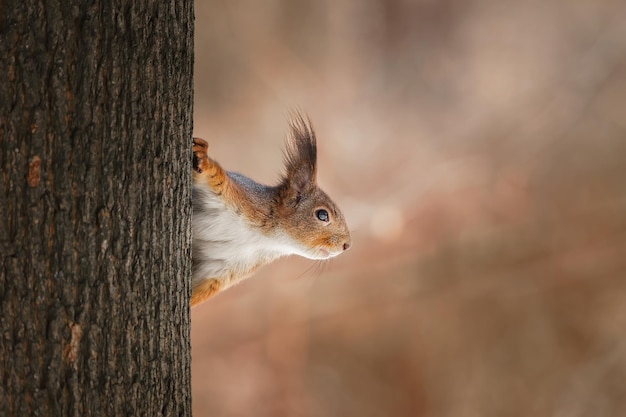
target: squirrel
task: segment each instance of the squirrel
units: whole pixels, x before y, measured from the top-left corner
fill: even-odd
[[[204,139],[193,138],[193,145],[192,286],[191,307],[215,294],[244,280],[258,268],[280,257],[293,254],[316,260],[328,259],[338,255],[349,249],[351,245],[350,233],[342,212],[326,193],[319,188],[316,181],[317,157],[316,136],[309,118],[295,112],[290,119],[290,129],[284,154],[285,171],[277,186],[262,185],[241,174],[227,171],[207,155],[208,145]]]

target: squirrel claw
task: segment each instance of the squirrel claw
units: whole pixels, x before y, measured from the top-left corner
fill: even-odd
[[[208,157],[207,153],[208,149],[208,143],[204,140],[200,138],[193,138],[193,168],[196,172],[200,174],[204,172],[208,167]]]

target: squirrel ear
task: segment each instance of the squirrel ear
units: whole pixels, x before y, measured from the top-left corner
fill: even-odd
[[[287,141],[284,155],[286,172],[282,182],[295,191],[302,192],[316,183],[316,140],[315,133],[309,119],[304,117],[298,112],[294,112],[290,120],[290,134]]]

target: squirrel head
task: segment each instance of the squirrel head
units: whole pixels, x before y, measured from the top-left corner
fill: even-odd
[[[296,112],[292,117],[290,123],[291,130],[287,142],[285,152],[285,173],[278,187],[276,206],[280,227],[298,247],[298,254],[310,259],[325,259],[336,256],[348,249],[351,244],[350,232],[341,211],[328,195],[316,183],[316,162],[317,158],[316,137],[309,119]]]

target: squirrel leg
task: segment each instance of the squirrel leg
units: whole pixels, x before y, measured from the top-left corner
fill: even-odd
[[[208,143],[204,140],[200,138],[193,138],[193,159],[194,179],[196,180],[200,179],[206,181],[209,186],[218,194],[221,194],[227,180],[227,175],[225,170],[215,161],[208,157]]]
[[[211,279],[203,280],[199,285],[195,286],[192,290],[192,294],[190,303],[192,307],[204,301],[213,295],[219,292],[221,286],[219,280],[213,278]]]

